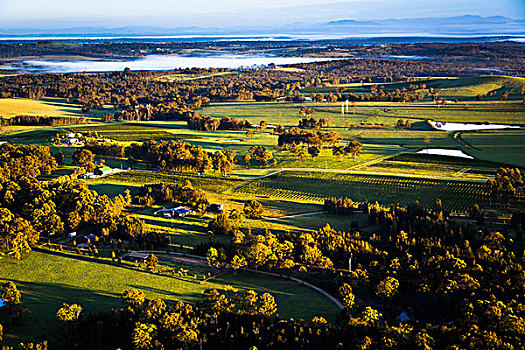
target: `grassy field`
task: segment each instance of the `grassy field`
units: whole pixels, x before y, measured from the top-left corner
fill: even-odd
[[[199,137],[190,133],[174,133],[172,129],[160,128],[122,123],[120,124],[101,124],[90,126],[77,126],[69,128],[68,129],[76,133],[83,133],[96,132],[100,138],[106,138],[123,142],[145,142],[151,140],[182,140],[195,139]]]
[[[498,131],[489,131],[462,133],[461,137],[475,148],[469,147],[467,152],[477,158],[489,161],[506,163],[510,165],[525,167],[525,130],[500,130]]]
[[[0,99],[0,116],[9,118],[19,115],[29,115],[69,117],[79,117],[84,116],[93,119],[99,119],[102,115],[112,110],[110,108],[100,111],[91,111],[87,113],[83,113],[80,106],[69,103],[68,104],[64,98],[43,98],[39,100],[20,98],[9,98],[5,99]]]
[[[323,102],[318,104],[314,102],[298,103],[270,102],[241,102],[213,103],[199,111],[199,113],[216,117],[228,116],[248,120],[253,123],[257,123],[261,120],[266,120],[271,124],[282,124],[287,127],[296,126],[301,118],[299,111],[302,106],[308,106],[315,110],[314,118],[332,118],[331,127],[348,127],[352,125],[383,126],[393,127],[398,119],[409,119],[413,122],[422,121],[429,119],[441,121],[456,122],[483,122],[517,124],[522,124],[525,105],[516,101],[485,101],[479,102],[475,101],[469,102],[469,109],[464,109],[464,103],[449,103],[444,106],[438,106],[431,101],[413,103],[371,102],[358,102],[355,111],[350,107],[349,113],[341,118],[341,102],[331,103]]]
[[[501,163],[493,163],[482,160],[475,160],[452,157],[412,153],[405,153],[361,168],[360,170],[365,171],[385,173],[419,175],[423,176],[427,175],[441,177],[456,177],[476,179],[493,179],[498,167],[505,165]]]
[[[144,184],[161,182],[174,183],[184,183],[184,181],[188,180],[192,183],[194,187],[202,189],[206,191],[219,192],[225,191],[227,189],[239,184],[244,180],[233,177],[227,177],[208,175],[198,175],[195,173],[166,173],[154,172],[132,171],[118,173],[107,177],[89,180],[87,184],[94,185],[111,185],[109,184],[128,186],[140,186]]]
[[[137,288],[143,291],[148,298],[160,298],[169,301],[181,300],[193,304],[199,300],[204,289],[209,288],[223,289],[226,284],[242,289],[253,289],[259,292],[269,292],[274,295],[279,306],[278,312],[283,316],[310,319],[317,314],[333,321],[337,312],[337,307],[327,299],[319,296],[317,292],[293,282],[280,279],[249,274],[234,276],[227,274],[203,284],[196,284],[175,279],[93,262],[89,262],[37,252],[32,252],[19,262],[5,258],[0,260],[0,281],[15,281],[22,293],[22,307],[31,310],[31,316],[34,320],[34,327],[25,330],[34,339],[51,329],[55,329],[55,312],[63,302],[81,304],[87,312],[107,311],[120,305],[119,297],[126,289]],[[295,305],[301,305],[300,309]]]
[[[463,101],[476,101],[477,94],[486,95],[484,100],[497,101],[504,91],[509,91],[509,100],[520,100],[524,97],[521,93],[521,88],[525,83],[525,78],[520,77],[502,76],[488,76],[467,77],[457,78],[451,77],[421,78],[415,82],[397,82],[376,84],[386,91],[391,91],[404,88],[409,90],[411,84],[426,84],[426,89],[421,89],[416,91],[427,94],[429,88],[440,89],[439,96],[447,99]],[[324,87],[314,87],[306,88],[303,92],[308,93],[312,92],[319,93],[337,92],[338,89],[343,88],[346,93],[350,92],[359,94],[370,92],[370,83],[362,84],[358,83],[342,84]],[[493,96],[488,95],[493,91]],[[426,100],[431,99],[427,95]]]

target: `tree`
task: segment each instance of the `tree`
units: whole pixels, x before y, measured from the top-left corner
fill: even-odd
[[[209,221],[208,225],[207,230],[211,232],[215,235],[231,235],[234,230],[234,226],[230,218],[230,214],[226,211],[223,211],[217,215],[213,219]]]
[[[143,292],[137,289],[132,289],[123,293],[122,298],[125,304],[132,307],[136,309],[140,307],[144,302],[145,300],[145,296]]]
[[[219,267],[220,263],[219,264],[218,257],[219,257],[218,252],[215,248],[211,247],[210,247],[207,252],[206,254],[206,258],[209,266],[214,267]]]
[[[157,327],[154,324],[137,322],[131,336],[131,341],[133,345],[133,350],[149,350],[154,349],[154,340],[156,336]]]
[[[76,304],[71,304],[71,305],[64,303],[63,303],[62,307],[57,310],[56,316],[58,321],[63,324],[68,324],[76,321],[79,319],[83,309],[80,305]]]
[[[60,166],[64,165],[64,153],[61,151],[60,151],[55,154],[54,153],[54,158],[55,158],[58,165]]]
[[[258,313],[264,316],[269,316],[267,317],[274,315],[277,311],[277,305],[275,301],[275,299],[272,295],[268,293],[265,293],[260,296],[259,300],[259,304]]]
[[[305,150],[301,147],[299,147],[298,151],[297,156],[302,164],[306,158],[307,156],[307,154]]]
[[[355,140],[353,140],[346,146],[344,150],[346,154],[348,154],[353,157],[354,162],[356,161],[356,157],[362,153],[362,149],[361,151],[363,145],[359,142]]]
[[[254,200],[250,200],[245,203],[243,210],[247,218],[259,218],[261,217],[263,213],[263,209],[262,205],[258,202]]]
[[[17,305],[21,303],[21,294],[14,283],[10,281],[3,283],[3,288],[0,297],[2,299],[7,303],[9,307],[10,312],[13,305]]]
[[[353,293],[352,294],[352,290],[351,286],[346,283],[342,283],[344,284],[339,288],[339,292],[341,295],[343,299],[343,304],[348,311],[352,309],[354,305],[355,301],[355,297]]]
[[[260,160],[266,165],[273,159],[273,155],[271,151],[267,150],[265,150],[262,155],[262,156]]]
[[[236,255],[232,258],[231,263],[231,265],[233,269],[234,269],[236,273],[238,269],[246,267],[247,265],[246,259],[242,256]]]
[[[89,171],[90,171],[94,168],[93,159],[94,161],[94,156],[92,152],[84,148],[80,149],[78,149],[72,154],[73,164],[74,164],[78,165]]]
[[[243,158],[244,164],[245,162],[246,167],[250,167],[251,163],[251,160],[252,158],[248,152]]]
[[[276,133],[281,134],[285,132],[286,131],[285,127],[281,124],[280,124],[276,127],[275,131]]]
[[[377,285],[376,292],[377,295],[386,299],[390,299],[391,298],[397,294],[399,285],[399,281],[396,279],[390,276],[388,276]]]
[[[426,146],[427,150],[427,154],[428,153],[428,149],[431,141],[430,137],[427,135],[426,137],[425,135],[424,141],[423,141]]]
[[[312,146],[308,148],[308,153],[311,155],[312,159],[312,160],[319,155],[320,151],[318,147],[314,146]]]
[[[151,269],[151,270],[155,269],[159,261],[158,257],[157,257],[153,254],[149,254],[149,255],[146,260],[146,264],[147,268]]]
[[[202,295],[202,307],[204,312],[208,315],[213,317],[216,321],[219,314],[227,310],[228,308],[228,301],[225,295],[218,293],[218,291],[214,289],[206,289]]]
[[[258,302],[258,297],[256,292],[252,290],[248,290],[241,299],[240,308],[240,312],[244,314],[253,315],[257,313],[258,309],[257,300]]]
[[[332,154],[335,156],[339,157],[339,158],[340,163],[343,159],[344,155],[345,155],[344,146],[335,146],[332,150]]]

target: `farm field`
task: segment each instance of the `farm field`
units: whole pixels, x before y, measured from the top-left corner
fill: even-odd
[[[521,167],[525,167],[525,130],[502,130],[498,131],[489,131],[462,133],[460,137],[476,148],[468,147],[468,152],[475,157],[479,159],[495,162],[500,162]]]
[[[119,124],[106,125],[101,124],[90,126],[77,126],[69,128],[63,128],[75,133],[97,133],[100,138],[109,139],[126,143],[135,142],[145,142],[151,140],[186,140],[199,138],[198,136],[187,133],[175,133],[170,129],[131,124],[121,123]]]
[[[103,113],[107,113],[110,109],[105,110],[93,111],[87,113],[83,113],[80,106],[69,103],[68,104],[64,98],[55,98],[48,97],[37,100],[22,98],[14,98],[0,99],[0,116],[7,118],[13,117],[19,115],[53,116],[66,117],[79,117],[84,116],[91,119],[99,119]]]
[[[318,119],[332,117],[331,127],[348,127],[352,125],[365,125],[393,127],[398,119],[410,119],[412,123],[429,119],[438,121],[471,123],[480,122],[486,122],[504,124],[523,124],[522,116],[525,106],[522,102],[512,101],[471,101],[467,110],[462,103],[449,103],[438,107],[434,102],[427,102],[402,103],[384,102],[358,102],[355,110],[350,106],[349,112],[341,119],[341,102],[331,103],[324,102],[320,103],[311,102],[299,103],[269,102],[240,102],[212,103],[208,106],[201,109],[198,113],[219,118],[226,116],[249,120],[250,122],[257,123],[261,120],[267,120],[271,124],[282,124],[287,127],[296,126],[300,118],[299,111],[303,105],[315,109],[314,117]]]
[[[461,101],[475,101],[478,94],[485,95],[484,100],[499,101],[499,98],[504,91],[509,91],[509,99],[521,100],[521,86],[525,84],[525,78],[520,77],[502,76],[479,76],[477,77],[453,77],[433,78],[423,77],[414,82],[403,82],[381,83],[376,85],[384,87],[384,91],[391,91],[404,88],[409,89],[411,84],[426,84],[426,89],[419,89],[415,91],[427,93],[429,88],[440,89],[439,96],[449,99],[457,99]],[[340,84],[328,87],[305,88],[304,92],[326,93],[331,92],[335,93],[340,88],[344,88],[344,92],[362,93],[369,92],[372,84],[368,83],[355,83],[351,84]],[[493,92],[493,96],[488,95]]]
[[[142,289],[148,298],[161,298],[168,302],[180,300],[186,302],[194,303],[199,300],[204,289],[209,288],[223,289],[226,284],[243,290],[252,288],[261,293],[268,292],[273,294],[281,307],[278,314],[288,317],[299,317],[310,319],[317,314],[334,320],[337,309],[327,298],[325,302],[315,291],[291,281],[277,278],[263,277],[249,273],[236,276],[226,275],[202,284],[198,284],[107,265],[37,252],[32,252],[19,262],[5,259],[0,260],[0,280],[15,280],[23,294],[23,307],[32,311],[32,317],[41,324],[52,316],[63,302],[78,302],[89,312],[94,312],[111,309],[120,304],[120,297],[123,292],[132,288]],[[297,308],[293,306],[305,302],[305,307]],[[55,328],[53,319],[48,327]],[[37,334],[26,334],[31,337]]]
[[[347,197],[355,201],[362,202],[368,200],[372,202],[377,201],[381,204],[386,205],[397,203],[404,205],[411,201],[419,200],[423,207],[431,208],[437,198],[441,199],[445,209],[460,212],[464,212],[470,209],[472,205],[483,200],[486,190],[486,183],[478,181],[464,181],[411,177],[359,174],[342,174],[326,172],[314,172],[286,171],[248,184],[238,189],[237,192],[301,201],[317,203],[322,203],[324,198],[335,197]]]
[[[140,350],[209,347],[217,339],[217,349],[269,348],[274,340],[300,349],[315,344],[332,348],[397,346],[403,348],[473,348],[485,334],[498,334],[498,344],[512,344],[516,331],[475,325],[486,321],[485,305],[515,300],[519,274],[509,272],[522,271],[524,188],[520,173],[525,172],[525,79],[506,76],[455,77],[474,72],[458,64],[468,56],[415,62],[410,59],[416,50],[439,51],[441,43],[406,45],[412,52],[396,64],[388,56],[404,45],[369,45],[371,56],[362,56],[361,48],[339,48],[333,43],[301,48],[294,41],[272,42],[253,50],[248,43],[223,41],[217,46],[196,42],[185,48],[182,42],[141,43],[142,48],[126,41],[107,48],[103,55],[121,51],[121,62],[142,63],[148,54],[223,55],[232,44],[233,57],[261,53],[272,57],[291,47],[286,57],[315,55],[370,58],[262,68],[255,65],[232,70],[195,68],[154,71],[129,69],[106,73],[30,74],[0,80],[0,110],[4,119],[23,114],[88,117],[88,124],[60,126],[16,125],[0,128],[0,213],[0,289],[12,288],[3,282],[13,281],[21,292],[22,304],[4,307],[0,298],[0,348],[3,327],[6,345],[45,339],[65,350],[70,338],[80,344],[69,349],[88,350],[81,342],[97,332],[121,338],[115,348]],[[157,310],[147,301],[114,315],[110,310],[122,307],[121,294],[132,287],[144,291],[146,299],[161,298],[169,304],[186,301],[198,312],[180,317],[195,320],[195,326],[170,324],[175,309]],[[441,131],[428,121],[511,124],[520,128],[491,131]],[[56,310],[64,303],[77,303],[85,309],[70,325],[83,325],[71,330]],[[500,52],[513,52],[515,61],[522,65],[518,45],[498,41],[482,49],[496,57]],[[310,93],[339,95],[338,100],[364,98],[341,113],[341,102],[313,102]],[[518,302],[507,307],[500,321],[506,326],[524,316]],[[233,297],[234,289],[271,293],[278,306],[276,316],[271,298]],[[148,326],[156,343],[139,349],[135,340]],[[451,345],[446,337],[464,334],[476,326],[481,331]],[[209,293],[202,304],[202,294],[207,288],[226,293],[229,301]],[[522,72],[515,63],[499,60],[509,74]],[[470,53],[474,43],[452,45],[457,53]],[[33,95],[33,89],[47,97],[37,101],[10,97]],[[400,332],[403,312],[414,330]],[[332,332],[349,338],[328,346]],[[53,50],[53,43],[35,44],[34,51]],[[299,278],[318,287],[317,291],[289,278]],[[359,210],[358,204],[371,203],[373,211]],[[291,103],[299,94],[308,98],[304,103]],[[463,302],[473,305],[467,316],[463,313]],[[424,210],[405,207],[416,200]],[[498,297],[486,300],[492,289],[498,290]],[[353,83],[357,81],[377,82],[396,79],[393,83]],[[181,335],[196,342],[182,345]],[[93,49],[101,50],[105,44],[93,42]],[[241,119],[219,121],[204,117]],[[294,338],[308,339],[304,347]],[[74,42],[68,49],[87,46]],[[386,60],[372,58],[382,52]],[[281,273],[282,279],[265,273]]]
[[[398,174],[400,173],[414,175],[442,177],[453,177],[473,179],[492,179],[498,167],[502,166],[502,163],[492,163],[488,161],[478,160],[462,159],[454,157],[442,156],[436,156],[424,154],[410,153],[404,153],[399,155],[385,159],[380,162],[364,166],[359,170],[373,172]]]
[[[126,172],[118,173],[105,178],[93,179],[89,180],[89,185],[100,185],[105,184],[109,185],[113,184],[118,185],[128,185],[139,186],[150,183],[169,182],[183,183],[188,179],[194,187],[201,188],[206,191],[221,192],[242,182],[242,179],[231,177],[227,177],[208,175],[199,175],[195,173],[165,173],[149,171],[128,171]]]

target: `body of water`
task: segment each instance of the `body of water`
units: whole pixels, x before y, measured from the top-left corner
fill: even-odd
[[[338,58],[314,57],[287,57],[240,55],[200,56],[158,55],[152,55],[136,59],[112,60],[23,60],[19,65],[13,66],[0,66],[0,69],[5,69],[16,70],[29,73],[65,73],[88,72],[104,72],[121,71],[127,68],[134,70],[168,70],[180,68],[224,68],[237,69],[242,67],[247,68],[254,68],[265,67],[271,64],[280,65],[334,60]]]
[[[460,150],[444,149],[439,149],[435,148],[437,149],[426,149],[418,151],[417,153],[420,154],[439,155],[456,157],[469,159],[473,159],[475,158],[471,156],[464,153]]]
[[[518,129],[521,127],[516,125],[494,124],[485,123],[487,124],[462,123],[446,122],[433,121],[429,121],[429,122],[433,129],[444,131],[468,131],[487,130],[510,129]]]

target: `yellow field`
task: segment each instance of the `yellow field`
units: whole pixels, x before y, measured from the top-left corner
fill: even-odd
[[[66,103],[64,99],[54,98],[47,98],[39,100],[16,98],[11,98],[7,99],[0,99],[0,116],[7,117],[11,117],[19,115],[39,115],[73,117],[79,117],[83,115],[80,108],[74,105]]]

